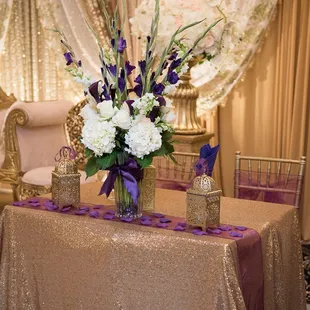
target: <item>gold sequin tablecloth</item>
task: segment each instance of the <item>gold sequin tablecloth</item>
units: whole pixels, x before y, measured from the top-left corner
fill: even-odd
[[[1,236],[0,309],[40,309],[139,310],[175,309],[190,310],[194,309],[223,310],[245,309],[240,287],[236,245],[236,241],[212,236],[197,236],[191,234],[103,220],[10,206],[6,206],[1,217]],[[265,310],[306,310],[298,222],[295,210],[290,206],[227,198],[222,198],[221,223],[247,226],[256,230],[261,236],[264,262]],[[156,211],[175,216],[185,216],[185,193],[159,189],[156,193]],[[82,201],[93,203],[114,203],[97,196],[100,184],[82,186]]]

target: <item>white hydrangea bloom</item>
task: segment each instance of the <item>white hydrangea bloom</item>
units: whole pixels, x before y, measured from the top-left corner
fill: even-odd
[[[151,111],[152,111],[153,107],[158,106],[159,106],[159,102],[157,101],[155,96],[151,93],[146,93],[143,97],[136,99],[132,105],[135,110],[139,112],[139,114],[144,115],[145,115]]]
[[[115,141],[116,129],[111,122],[97,120],[91,119],[85,121],[82,131],[82,142],[86,147],[90,149],[94,152],[96,156],[101,156],[105,153],[111,153],[115,146]]]
[[[95,107],[91,104],[86,104],[81,110],[79,114],[84,120],[99,120],[99,115],[98,115],[96,107]]]
[[[154,123],[151,122],[149,118],[143,117],[140,121],[130,128],[128,132],[125,136],[125,141],[128,146],[125,150],[131,154],[139,158],[143,159],[144,156],[149,154],[161,148],[162,142],[161,134],[159,129],[155,127]]]

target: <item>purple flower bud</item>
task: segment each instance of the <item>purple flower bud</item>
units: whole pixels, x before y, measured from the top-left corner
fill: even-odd
[[[149,59],[150,58],[152,53],[152,51],[149,51],[148,54]]]
[[[150,77],[151,82],[153,80],[155,76],[155,72],[152,72],[151,76]]]
[[[149,114],[148,116],[151,121],[151,122],[155,122],[156,119],[159,115],[159,107],[157,106],[155,106]]]
[[[125,91],[124,90],[126,85],[126,83],[124,79],[120,77],[119,79],[118,77],[118,86],[121,92],[121,93]]]
[[[171,69],[171,71],[175,69],[180,66],[182,59],[180,58],[176,59],[178,60],[173,60],[169,68],[170,71]]]
[[[115,39],[111,39],[111,44],[114,49],[115,46]]]
[[[142,85],[142,83],[141,74],[140,74],[135,78],[134,82],[136,82],[138,84]]]
[[[121,33],[121,31],[119,30],[116,32],[118,33],[118,37],[120,37]]]
[[[73,57],[71,53],[69,52],[65,53],[64,52],[65,61],[66,59],[66,64],[67,66],[73,63]]]
[[[78,66],[81,67],[82,67],[82,63],[80,59],[78,62]]]
[[[167,77],[168,82],[171,84],[176,84],[179,80],[178,74],[177,73],[173,71],[169,71]]]
[[[140,68],[140,70],[143,76],[145,74],[146,66],[146,62],[144,59],[143,61],[139,61],[138,63]]]
[[[126,102],[129,108],[130,112],[131,117],[133,114],[134,116],[134,109],[132,105],[134,102],[134,100],[127,100],[124,102]]]
[[[106,101],[107,100],[111,100],[111,96],[109,94],[107,90],[106,85],[104,85],[103,88],[103,95]]]
[[[168,64],[167,60],[166,62],[165,60],[162,65],[162,68],[163,70],[167,68]]]
[[[171,54],[169,58],[168,59],[168,60],[172,60],[176,59],[177,55],[177,53],[172,53],[174,54]]]
[[[142,95],[142,85],[139,84],[134,87],[134,91],[138,97],[141,97]]]
[[[123,79],[125,79],[125,71],[122,67],[120,74],[120,77]]]
[[[126,75],[129,76],[136,67],[129,64],[131,63],[128,61],[126,61],[125,64]]]
[[[149,36],[147,36],[147,40],[149,44],[150,43],[151,37]]]
[[[165,106],[166,106],[166,102],[165,98],[161,96],[157,96],[156,100],[159,102],[160,107]]]
[[[165,87],[162,83],[156,84],[156,82],[153,88],[153,93],[156,95],[161,95],[165,88]]]
[[[113,75],[116,76],[116,65],[112,65],[112,64],[108,66],[108,68],[109,72]]]
[[[121,39],[120,37],[118,41],[118,45],[117,49],[119,53],[123,53],[124,50],[127,46],[126,41],[122,36]]]

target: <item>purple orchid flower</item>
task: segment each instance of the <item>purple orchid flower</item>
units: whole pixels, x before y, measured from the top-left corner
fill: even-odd
[[[131,65],[129,61],[126,61],[125,64],[126,75],[129,76],[136,67]]]
[[[105,84],[102,88],[103,90],[102,94],[106,101],[107,100],[111,100],[111,96],[109,94],[107,90],[106,86]]]
[[[184,231],[186,228],[182,226],[178,225],[176,225],[174,229],[174,231]]]
[[[153,88],[153,93],[156,95],[161,95],[165,88],[165,86],[161,83],[156,84],[156,82]]]
[[[112,65],[112,64],[108,66],[108,69],[110,73],[114,76],[116,76],[116,65]]]
[[[229,236],[234,237],[243,237],[243,234],[239,232],[233,231],[232,230],[229,234]]]
[[[135,82],[140,85],[142,85],[142,81],[141,74],[140,74],[135,78],[134,82]]]
[[[148,117],[151,121],[151,122],[155,122],[156,119],[159,115],[160,110],[158,106],[155,106],[149,114]]]
[[[99,216],[99,212],[95,210],[91,210],[93,211],[89,211],[89,216],[94,218],[98,218]]]
[[[142,75],[146,74],[145,73],[146,67],[146,61],[144,60],[142,61],[140,61],[138,62],[140,70],[141,70]]]
[[[214,167],[218,151],[219,151],[219,145],[216,146],[212,148],[210,145],[211,144],[205,144],[200,150],[200,159],[204,159],[206,161],[207,167],[207,174],[208,176],[212,176],[212,172]]]
[[[167,77],[168,82],[171,84],[175,84],[179,81],[179,77],[177,73],[173,71],[169,71]]]
[[[142,89],[143,91],[142,86],[143,85],[137,85],[134,87],[134,91],[138,97],[141,97],[142,95]]]
[[[134,102],[134,100],[127,100],[124,102],[126,102],[128,106],[130,111],[130,115],[133,116],[134,114],[134,109],[132,105]]]
[[[122,94],[124,92],[126,84],[125,79],[124,79],[120,77],[119,79],[118,77],[118,86]]]
[[[118,44],[117,49],[119,53],[123,53],[124,50],[127,46],[126,40],[122,37],[120,37],[118,41]]]
[[[182,59],[180,58],[177,59],[172,61],[171,66],[170,64],[169,70],[171,70],[171,71],[177,68],[181,63]]]
[[[151,221],[146,219],[147,220],[141,220],[140,223],[141,225],[146,226],[151,226],[152,224],[152,222]]]
[[[172,53],[168,59],[168,60],[172,61],[171,60],[177,59],[176,58],[178,54],[175,52],[173,53]]]
[[[70,52],[66,52],[65,54],[64,52],[64,56],[66,61],[66,65],[68,66],[73,63],[73,56]]]
[[[156,100],[159,102],[159,106],[162,107],[162,106],[166,106],[166,101],[164,97],[162,96],[157,96]]]

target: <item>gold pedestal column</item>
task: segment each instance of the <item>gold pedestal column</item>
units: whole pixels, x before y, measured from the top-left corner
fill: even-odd
[[[180,78],[181,82],[174,93],[168,97],[173,101],[173,105],[175,109],[176,118],[173,125],[175,130],[175,134],[174,139],[179,142],[174,145],[175,151],[197,153],[200,149],[202,145],[209,143],[209,141],[214,135],[214,133],[207,133],[205,128],[202,127],[197,116],[196,106],[196,102],[199,96],[199,92],[197,88],[190,83],[191,77],[190,69]],[[189,63],[190,68],[194,66],[198,61],[193,61]]]

